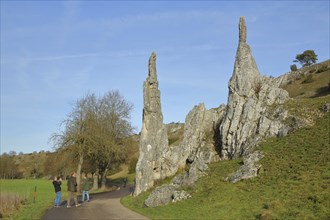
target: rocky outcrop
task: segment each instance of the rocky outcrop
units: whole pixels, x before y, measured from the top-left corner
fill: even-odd
[[[241,16],[239,24],[239,43],[236,56],[233,74],[229,82],[229,92],[227,108],[223,121],[220,127],[221,147],[221,158],[226,159],[235,158],[252,152],[252,148],[264,137],[277,135],[284,125],[280,121],[286,117],[286,112],[279,112],[275,115],[273,110],[270,115],[270,107],[274,104],[282,104],[289,98],[288,93],[284,90],[272,85],[271,79],[265,77],[261,77],[249,46],[246,42],[247,36],[247,30],[244,18]]]
[[[326,103],[321,109],[321,111],[325,113],[329,112],[330,108],[330,103]]]
[[[199,177],[204,175],[209,163],[214,162],[220,160],[219,153],[219,149],[216,144],[217,140],[216,132],[218,131],[218,128],[226,109],[225,105],[222,105],[218,108],[207,110],[203,104],[198,104],[200,105],[194,107],[187,116],[185,122],[185,126],[184,137],[182,142],[180,146],[180,158],[179,163],[181,167],[186,167],[189,171],[185,174],[181,184],[185,186],[193,184]]]
[[[155,180],[162,179],[168,176],[173,175],[176,171],[173,167],[175,168],[172,163],[170,149],[168,143],[167,131],[165,126],[163,123],[163,117],[161,109],[160,94],[158,87],[158,83],[156,69],[156,54],[153,52],[149,60],[149,64],[148,68],[149,72],[148,76],[143,86],[144,96],[143,121],[140,140],[139,157],[136,167],[136,174],[135,178],[136,184],[134,195],[137,195],[153,186]]]
[[[213,139],[214,127],[218,125],[224,113],[225,108],[224,104],[218,108],[207,110],[202,102],[193,108],[189,113],[186,118],[185,122],[183,142],[182,140],[181,145],[181,153],[180,157],[181,159],[180,164],[183,165],[187,163],[192,163],[198,158],[202,158],[197,154],[200,152],[205,151],[209,152],[209,156],[205,161],[209,162],[218,160],[219,158],[218,154],[214,146]]]
[[[243,157],[243,164],[236,172],[226,179],[228,181],[235,183],[242,180],[251,178],[256,177],[261,167],[261,165],[257,163],[263,158],[263,154],[259,151],[256,151]]]
[[[162,185],[161,187],[157,187],[145,201],[145,205],[149,207],[153,207],[184,199],[190,198],[190,195],[182,191],[182,188],[193,185],[201,176],[204,176],[208,168],[209,163],[220,160],[219,151],[216,147],[217,137],[219,126],[226,108],[223,104],[218,108],[207,110],[203,104],[199,104],[193,108],[187,116],[185,121],[184,136],[183,140],[179,146],[172,150],[172,159],[178,163],[176,169],[180,167],[188,171],[175,177],[169,185]]]
[[[165,184],[161,186],[156,188],[144,202],[145,206],[150,207],[154,207],[168,205],[169,203],[176,202],[187,199],[191,198],[190,194],[183,190],[178,190],[178,187],[172,184],[168,185]]]
[[[155,207],[159,206],[166,205],[172,202],[172,198],[174,193],[176,189],[176,187],[172,185],[165,185],[165,184],[161,186],[156,188],[149,196],[145,201],[144,204],[148,207]]]
[[[236,56],[233,74],[229,82],[229,93],[227,106],[223,105],[218,108],[207,110],[203,104],[196,105],[188,114],[185,121],[183,139],[173,138],[173,144],[168,145],[167,137],[162,120],[160,104],[160,96],[155,66],[155,54],[153,53],[149,62],[149,75],[144,85],[144,99],[143,122],[140,144],[140,155],[136,170],[136,185],[135,196],[153,186],[154,180],[163,178],[172,175],[179,169],[184,172],[174,177],[170,184],[157,187],[145,201],[145,206],[152,207],[166,204],[183,199],[191,198],[189,194],[181,189],[192,185],[201,177],[205,175],[208,168],[208,164],[222,159],[230,159],[243,156],[243,164],[239,170],[228,178],[231,183],[256,176],[260,167],[258,162],[262,157],[262,153],[254,150],[254,146],[265,137],[286,135],[290,130],[284,122],[289,120],[288,112],[280,106],[289,99],[288,93],[279,87],[282,83],[274,83],[273,78],[261,77],[249,46],[246,42],[247,36],[247,30],[244,18],[241,16],[239,26],[239,43]],[[174,133],[179,132],[181,128],[169,127]],[[295,125],[300,127],[300,122],[296,120]]]
[[[136,185],[134,195],[137,195],[153,186],[155,180],[161,179],[175,174],[179,168],[189,170],[183,179],[182,183],[175,186],[189,185],[195,182],[208,168],[207,164],[216,161],[220,159],[219,155],[214,143],[216,138],[214,131],[219,135],[218,129],[226,107],[223,105],[218,108],[207,110],[203,103],[197,106],[187,115],[184,130],[184,136],[182,142],[178,145],[173,145],[169,146],[166,127],[163,123],[160,100],[160,92],[158,89],[158,84],[156,70],[156,54],[152,53],[149,62],[149,74],[147,79],[144,83],[144,98],[143,121],[140,140],[139,159],[136,168],[136,178],[135,176]],[[180,126],[169,125],[167,126],[173,134],[180,131]],[[163,197],[163,191],[158,191],[155,193],[160,193],[159,198]]]

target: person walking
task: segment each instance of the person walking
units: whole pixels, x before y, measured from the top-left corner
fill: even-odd
[[[60,206],[61,196],[61,188],[62,180],[60,176],[54,178],[53,183],[52,181],[55,191],[56,195],[54,203],[54,207],[58,207],[57,208]]]
[[[123,180],[124,184],[124,186],[122,187],[126,188],[127,182],[128,180],[126,176]]]
[[[67,208],[70,208],[71,206],[71,204],[70,204],[72,197],[74,200],[75,206],[78,207],[82,205],[78,203],[77,196],[77,187],[76,174],[74,171],[70,176],[67,183],[68,189],[68,193]]]
[[[85,194],[86,196],[86,200],[88,203],[89,201],[89,194],[90,184],[89,180],[85,175],[83,178],[82,189],[83,189],[82,194],[82,202],[84,202],[85,200]]]

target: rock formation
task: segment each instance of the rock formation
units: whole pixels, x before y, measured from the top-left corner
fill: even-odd
[[[153,186],[154,180],[172,175],[180,168],[188,171],[174,177],[170,184],[157,187],[144,202],[146,206],[153,207],[191,197],[182,188],[193,185],[200,177],[206,174],[209,163],[222,159],[230,159],[244,155],[244,165],[227,180],[234,182],[255,176],[260,168],[258,162],[262,157],[262,152],[254,151],[253,147],[264,137],[286,134],[287,128],[283,121],[288,117],[287,112],[280,107],[289,97],[286,91],[279,88],[279,84],[272,85],[273,81],[266,77],[261,77],[249,46],[246,42],[247,34],[244,18],[241,16],[239,24],[239,43],[237,51],[233,74],[229,82],[229,94],[227,107],[223,105],[218,108],[207,110],[202,103],[194,107],[186,117],[183,139],[179,146],[168,146],[167,136],[162,121],[159,92],[155,64],[155,53],[151,57],[149,63],[149,76],[144,84],[144,99],[143,122],[140,144],[140,155],[136,170],[136,185],[135,196]]]
[[[229,177],[228,176],[227,181],[229,181],[233,183],[235,183],[242,180],[254,177],[256,177],[261,167],[261,165],[257,163],[263,158],[263,154],[259,151],[256,151],[243,157],[243,165],[233,174]]]
[[[220,157],[216,148],[215,142],[217,142],[217,131],[219,131],[219,125],[226,108],[223,104],[218,108],[207,110],[203,104],[199,104],[193,108],[187,116],[185,122],[184,137],[180,145],[172,149],[172,157],[176,170],[180,167],[184,168],[188,171],[175,177],[169,185],[166,184],[156,188],[146,200],[145,205],[149,207],[153,207],[166,204],[184,199],[190,198],[190,195],[181,189],[181,188],[193,185],[201,176],[205,175],[208,168],[208,164],[212,162],[218,161]]]
[[[178,190],[177,187],[172,184],[168,185],[165,184],[161,186],[156,188],[145,201],[145,205],[148,207],[155,207],[160,206],[167,205],[170,203],[179,201],[191,198],[190,194],[183,190]]]
[[[179,185],[186,186],[192,185],[199,177],[204,175],[205,172],[208,168],[208,164],[220,160],[219,151],[215,143],[216,139],[215,131],[218,131],[218,128],[224,114],[226,108],[223,104],[218,108],[207,110],[203,104],[199,104],[192,109],[187,116],[185,122],[185,126],[184,137],[182,142],[179,148],[180,150],[180,159],[178,164],[182,167],[189,168],[187,173],[184,174],[184,177]]]
[[[161,109],[160,94],[158,87],[158,83],[156,69],[156,55],[154,51],[150,57],[148,69],[149,71],[148,76],[143,86],[144,96],[143,121],[140,140],[139,159],[136,168],[136,178],[135,176],[136,185],[134,195],[137,195],[153,186],[155,180],[161,179],[174,174],[177,171],[172,169],[173,165],[171,163],[170,149],[168,144],[168,140],[166,128],[163,122],[163,117]]]
[[[268,108],[274,104],[282,104],[289,98],[288,93],[284,90],[272,85],[270,80],[266,77],[261,77],[249,46],[246,42],[247,37],[245,21],[241,16],[239,24],[239,43],[237,51],[233,74],[229,82],[229,86],[228,107],[223,121],[220,127],[221,145],[221,155],[223,159],[234,158],[251,152],[253,146],[263,137],[276,135],[283,127],[281,120],[285,117],[285,113],[282,113],[275,118],[275,114],[269,113]]]

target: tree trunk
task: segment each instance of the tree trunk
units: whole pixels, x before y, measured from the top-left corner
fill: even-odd
[[[99,173],[98,168],[95,173],[93,175],[93,190],[97,190],[98,188],[98,179]]]
[[[77,186],[77,191],[80,192],[81,186],[81,171],[83,163],[83,154],[80,154],[79,158],[79,162],[78,164],[76,176]]]
[[[108,169],[107,167],[102,175],[102,189],[104,190],[106,187],[106,176]]]

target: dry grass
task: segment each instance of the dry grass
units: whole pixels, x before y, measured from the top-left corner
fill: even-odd
[[[18,193],[8,192],[1,192],[0,199],[0,218],[8,217],[11,214],[15,211],[19,209],[21,205],[25,204],[25,201],[26,203],[28,197],[27,195],[25,196],[19,195]]]

